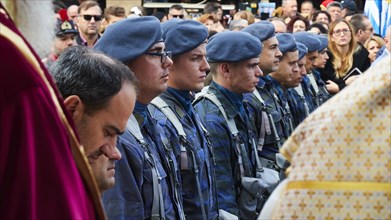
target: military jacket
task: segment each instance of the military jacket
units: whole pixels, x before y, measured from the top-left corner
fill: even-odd
[[[137,139],[127,129],[124,134],[118,138],[117,146],[122,155],[122,159],[116,163],[116,171],[115,176],[116,182],[113,188],[103,193],[102,197],[108,219],[140,219],[151,218],[151,213],[154,195],[153,188],[153,180],[151,168],[151,164],[147,159],[145,155],[146,149],[138,143]],[[148,153],[154,162],[161,179],[161,185],[165,211],[165,219],[178,219],[178,215],[181,211],[181,207],[177,205],[172,194],[170,176],[174,172],[170,171],[165,162],[167,156],[164,150],[163,142],[165,138],[162,129],[157,124],[155,120],[148,114],[144,114],[137,112],[133,112],[138,123],[145,142],[147,142],[147,149]],[[167,155],[175,164],[176,168],[176,161],[174,155]]]
[[[326,87],[326,84],[321,78],[320,72],[316,69],[313,69],[312,73],[314,77],[319,89],[319,93],[317,97],[319,106],[318,104],[317,108],[318,107],[324,103],[329,99],[331,98],[331,94],[328,91]]]
[[[283,117],[284,133],[284,138],[287,139],[290,135],[293,130],[293,126],[292,117],[288,103],[286,96],[282,90],[281,85],[281,84],[272,77],[269,75],[265,76],[270,80],[271,84],[271,91],[275,99],[283,109],[281,109]]]
[[[309,110],[310,113],[314,111],[317,108],[318,104],[318,98],[319,92],[315,90],[311,83],[308,75],[305,75],[301,83],[301,86],[303,90],[304,96],[308,104]]]
[[[216,182],[218,194],[218,204],[219,208],[238,216],[238,206],[237,201],[239,193],[241,174],[240,168],[238,162],[237,146],[225,119],[218,107],[208,99],[204,97],[195,101],[195,109],[198,113],[201,120],[210,134],[216,163],[216,167],[215,171],[216,177]],[[255,166],[251,156],[251,150],[250,137],[254,135],[254,130],[248,119],[247,114],[241,114],[239,108],[233,104],[232,100],[223,93],[224,88],[212,81],[208,90],[215,95],[222,105],[228,117],[234,119],[239,133],[239,139],[243,142],[246,152],[241,151],[244,165],[249,171],[254,173],[255,169]]]
[[[293,126],[296,127],[307,117],[310,112],[308,101],[305,96],[300,94],[293,88],[287,90],[286,95],[291,112],[292,116]]]
[[[214,185],[213,166],[211,147],[200,124],[201,121],[191,104],[190,92],[180,91],[182,94],[185,93],[183,96],[174,89],[170,88],[160,96],[171,108],[181,123],[185,132],[187,140],[189,144],[184,145],[187,152],[181,153],[181,143],[183,143],[175,127],[162,111],[158,108],[150,104],[149,108],[153,117],[155,118],[164,130],[165,134],[169,140],[176,158],[181,175],[181,185],[184,210],[186,219],[202,219],[201,202],[197,187],[194,166],[194,161],[192,155],[193,152],[198,170],[198,177],[200,182],[202,199],[205,207],[206,215],[208,219],[213,219],[217,218],[217,211]]]
[[[288,133],[284,131],[285,128],[283,118],[283,109],[280,102],[276,100],[276,96],[271,88],[272,88],[271,82],[268,78],[264,77],[260,77],[260,80],[256,88],[262,98],[264,102],[264,106],[253,93],[244,94],[244,103],[248,106],[249,114],[250,121],[254,123],[258,137],[261,138],[261,134],[259,133],[264,132],[264,140],[258,140],[258,149],[261,150],[260,156],[270,158],[270,159],[274,158],[274,154],[278,153],[280,144],[281,146],[286,138],[286,133]],[[268,125],[262,118],[262,112],[265,112],[272,117],[274,124],[275,128],[274,130],[271,124]],[[264,146],[260,147],[261,141],[264,141],[263,145]],[[262,126],[265,126],[265,130],[263,131]],[[275,130],[277,134],[276,137]]]

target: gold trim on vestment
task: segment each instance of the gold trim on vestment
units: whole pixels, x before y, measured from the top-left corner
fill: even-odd
[[[349,182],[343,181],[345,182],[327,181],[295,181],[293,182],[289,182],[286,187],[286,190],[298,189],[311,190],[329,190],[352,191],[379,191],[390,192],[391,190],[391,183],[371,182]]]

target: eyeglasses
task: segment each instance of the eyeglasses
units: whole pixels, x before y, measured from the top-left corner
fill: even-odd
[[[161,60],[161,63],[165,63],[167,61],[167,57],[171,58],[172,56],[172,52],[170,51],[167,51],[163,52],[156,52],[158,53],[146,52],[145,54],[153,56],[160,56]]]
[[[341,29],[333,31],[333,34],[337,36],[340,36],[342,32],[345,36],[346,35],[350,33],[350,30],[348,29]]]
[[[183,19],[184,17],[184,15],[170,15],[174,18],[179,18]]]
[[[102,20],[102,16],[100,15],[82,15],[84,20],[89,21],[90,21],[93,17],[95,21],[100,21]]]

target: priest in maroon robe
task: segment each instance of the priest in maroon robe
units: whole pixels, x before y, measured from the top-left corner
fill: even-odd
[[[80,144],[72,121],[67,112],[50,76],[37,55],[18,30],[5,9],[0,2],[0,219],[70,219],[74,220],[105,219],[98,190],[90,168],[83,154],[83,148]],[[27,4],[50,2],[51,1],[31,1]],[[14,6],[11,11],[18,12],[23,11]],[[18,4],[26,0],[17,0]],[[43,25],[37,22],[36,26]],[[29,10],[32,14],[35,10]],[[38,13],[43,13],[41,9]]]

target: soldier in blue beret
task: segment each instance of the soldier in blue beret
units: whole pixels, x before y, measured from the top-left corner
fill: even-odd
[[[241,30],[241,31],[249,33],[259,39],[263,46],[262,52],[260,56],[260,61],[259,65],[261,69],[265,75],[269,74],[271,72],[276,71],[277,67],[278,67],[279,61],[282,55],[278,48],[278,42],[275,36],[275,30],[274,26],[271,22],[267,21],[259,21],[248,26]]]
[[[313,76],[316,82],[316,84],[319,89],[318,96],[317,94],[317,99],[318,107],[327,101],[331,96],[326,87],[326,83],[321,79],[321,77],[319,69],[321,69],[325,68],[327,61],[329,58],[327,51],[328,51],[328,39],[327,35],[317,35],[317,36],[321,42],[321,46],[318,51],[318,56],[315,63],[314,67],[316,67],[312,69],[312,75],[311,73],[307,76]]]
[[[117,145],[123,157],[117,164],[117,171],[115,175],[117,181],[113,189],[109,190],[103,194],[103,202],[109,219],[185,219],[183,211],[181,194],[179,187],[180,180],[178,166],[174,153],[171,149],[170,143],[163,130],[151,116],[148,111],[147,106],[152,100],[167,89],[169,70],[173,63],[171,59],[171,53],[166,50],[162,37],[162,31],[159,20],[155,17],[150,16],[138,17],[140,18],[125,19],[109,26],[102,37],[95,46],[95,50],[100,50],[108,55],[121,61],[133,71],[138,81],[136,85],[139,92],[133,114],[128,121],[126,132],[119,137]]]
[[[308,48],[308,52],[306,56],[306,63],[305,67],[307,72],[307,75],[303,79],[302,83],[302,87],[303,91],[311,112],[315,110],[319,104],[318,98],[319,94],[319,90],[313,78],[312,74],[312,70],[315,68],[318,55],[318,52],[322,46],[322,45],[317,35],[306,32],[298,32],[293,34],[295,37],[296,41],[302,43]]]
[[[218,207],[225,213],[229,213],[241,218],[248,219],[241,212],[239,208],[239,200],[241,181],[243,176],[255,176],[255,164],[253,156],[254,147],[251,143],[256,137],[256,133],[249,119],[243,104],[243,94],[253,92],[262,72],[259,67],[259,57],[262,47],[258,39],[247,33],[241,32],[221,32],[211,37],[206,47],[207,59],[209,62],[213,80],[208,88],[198,94],[194,106],[207,130],[210,134],[210,138],[215,157],[216,165],[215,173],[218,196]],[[237,128],[238,132],[233,135],[230,125],[233,125]]]
[[[181,172],[181,191],[183,199],[183,206],[186,219],[191,220],[199,220],[216,219],[218,214],[216,203],[217,201],[217,192],[215,186],[212,149],[205,130],[204,129],[199,116],[192,105],[193,97],[191,93],[198,92],[203,88],[206,75],[210,68],[206,58],[206,45],[208,34],[208,29],[198,21],[177,19],[173,18],[163,23],[162,24],[164,42],[167,50],[172,52],[172,59],[174,63],[169,69],[170,75],[168,82],[168,89],[159,96],[153,100],[149,107],[152,115],[164,129],[164,131],[169,139],[178,162],[178,168]]]
[[[293,129],[292,116],[288,104],[286,96],[286,92],[293,80],[293,76],[299,72],[298,63],[298,57],[299,53],[297,47],[296,41],[292,34],[286,33],[280,33],[276,35],[279,43],[279,48],[283,55],[280,61],[280,63],[276,71],[271,73],[265,77],[271,82],[271,89],[270,91],[272,94],[275,102],[278,103],[281,108],[280,110],[281,114],[280,122],[284,132],[280,138],[285,141],[289,136]],[[276,163],[276,155],[279,151],[279,146],[264,146],[261,153],[262,160],[265,164],[265,166],[272,168]]]
[[[299,58],[298,63],[299,71],[293,76],[293,80],[289,83],[288,87],[291,87],[287,91],[286,95],[291,112],[292,116],[293,126],[296,127],[310,114],[310,107],[302,87],[302,83],[303,79],[307,74],[305,66],[306,62],[306,58],[305,56],[308,52],[308,48],[304,44],[297,42],[297,46],[299,53]]]
[[[244,95],[244,99],[247,105],[248,105],[250,120],[254,122],[258,136],[258,149],[262,150],[265,146],[265,149],[272,148],[278,149],[282,144],[284,139],[282,138],[287,131],[284,132],[284,126],[282,126],[281,120],[283,117],[282,107],[279,102],[275,102],[272,90],[272,83],[266,76],[261,76],[255,91]],[[260,21],[245,28],[241,31],[247,32],[258,38],[264,47],[260,56],[260,61],[259,65],[264,74],[266,75],[277,70],[282,54],[278,47],[279,43],[275,35],[275,29],[273,24],[268,21]]]

